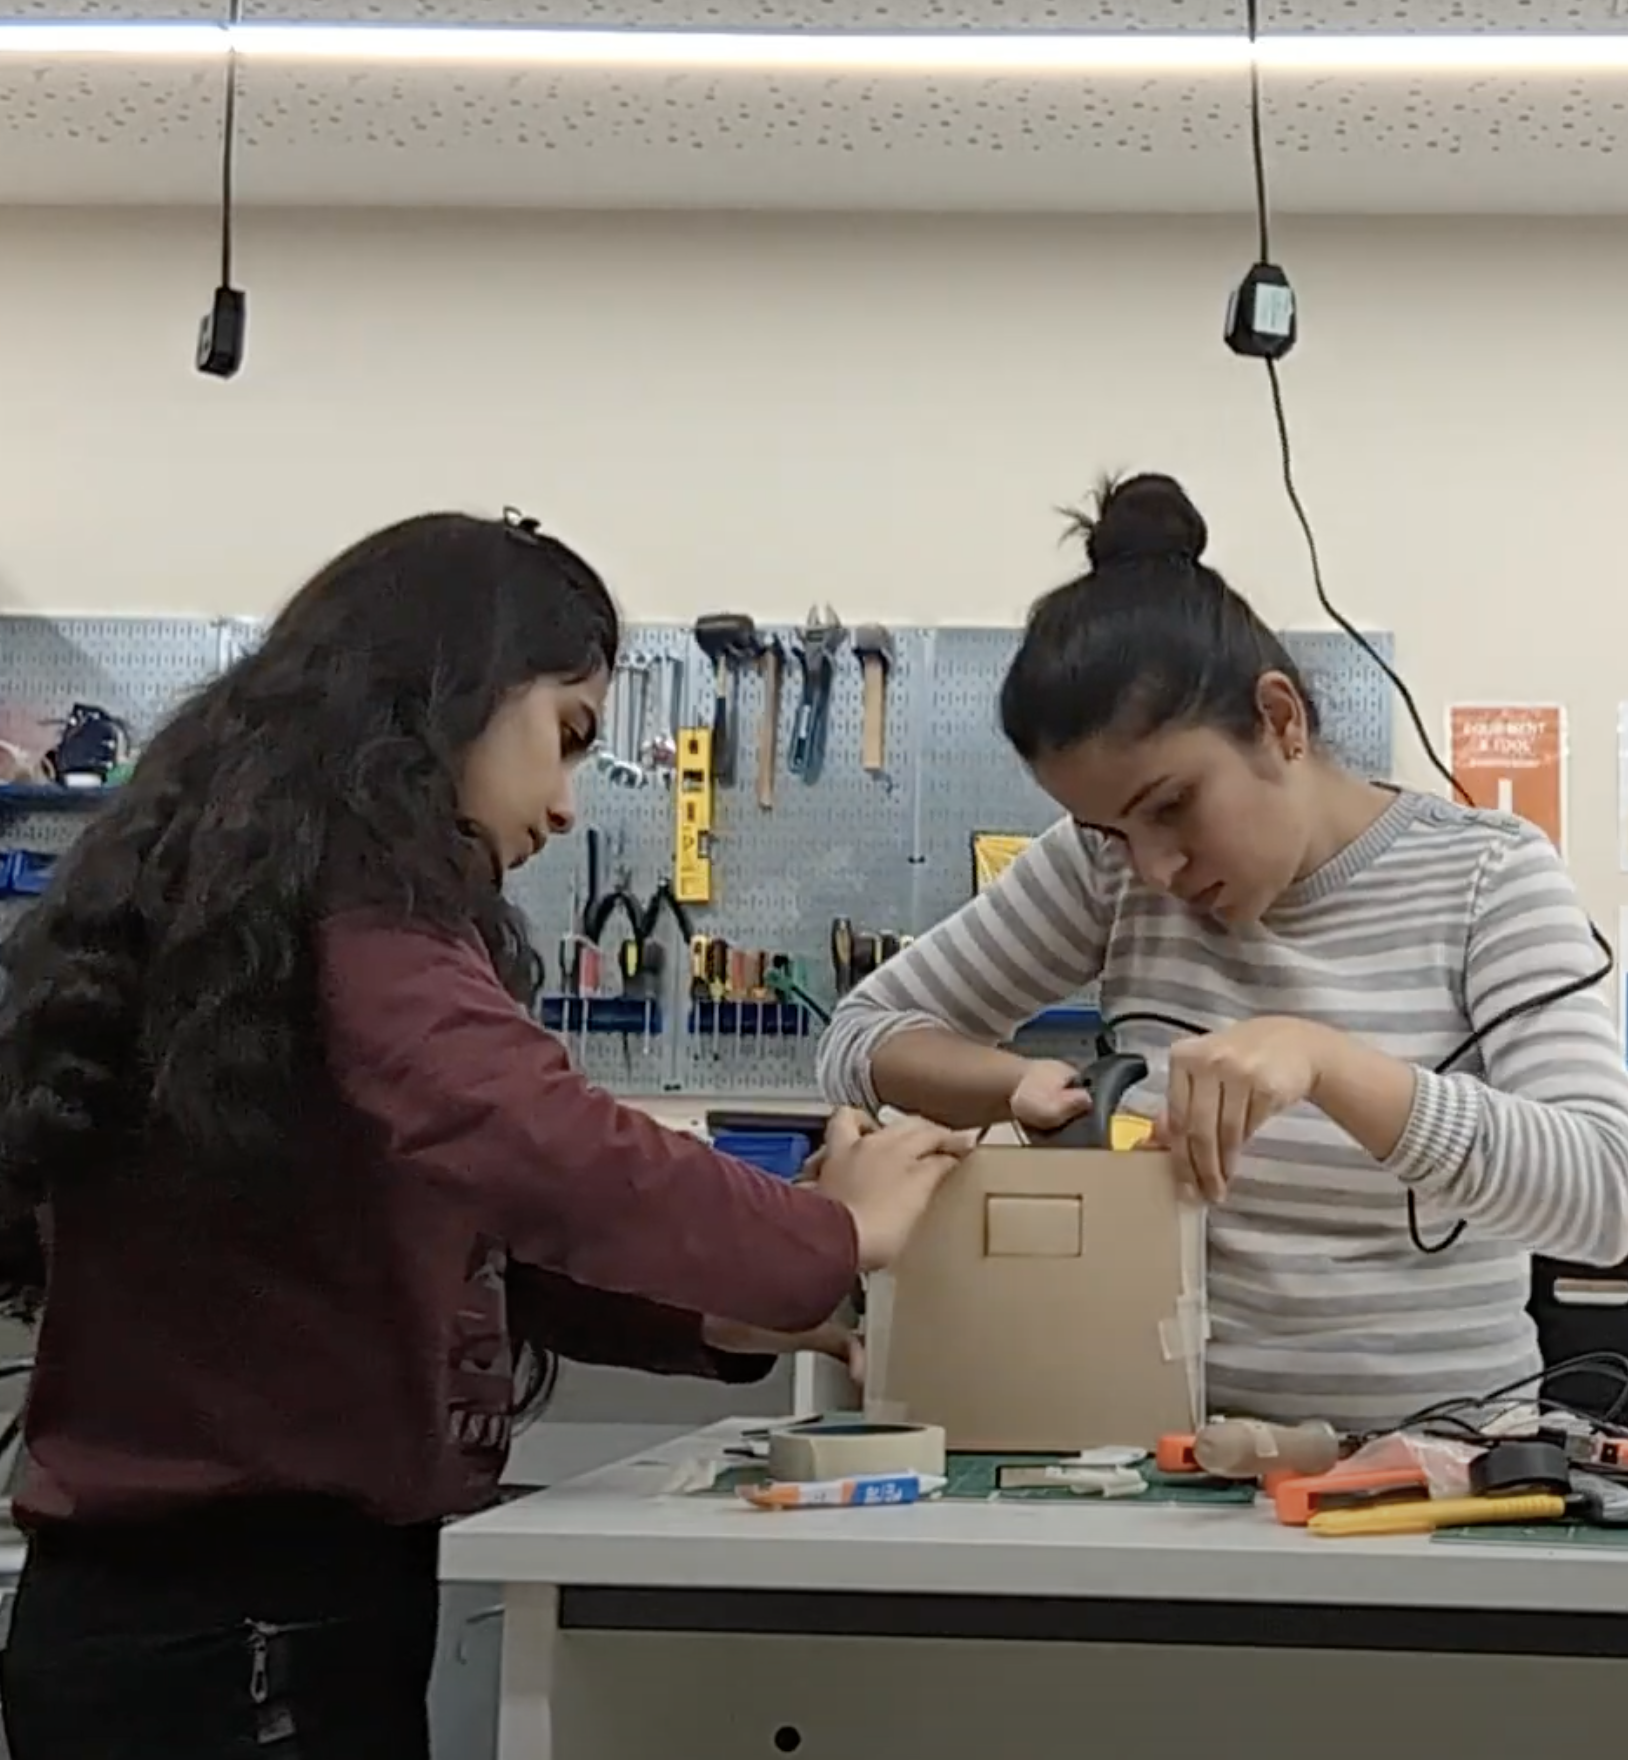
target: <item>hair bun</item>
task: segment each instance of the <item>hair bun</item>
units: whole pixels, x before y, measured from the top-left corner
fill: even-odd
[[[1208,541],[1207,524],[1180,484],[1167,474],[1143,473],[1117,483],[1107,482],[1098,493],[1095,518],[1081,520],[1088,555],[1095,570],[1120,563],[1173,558],[1193,565],[1201,559]]]

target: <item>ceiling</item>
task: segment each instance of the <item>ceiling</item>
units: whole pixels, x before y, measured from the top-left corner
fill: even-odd
[[[1250,201],[1245,90],[1237,74],[1020,77],[567,71],[511,66],[277,66],[253,61],[241,71],[239,189],[245,202],[293,205],[1238,212]],[[1343,213],[1628,213],[1628,72],[1586,74],[1271,77],[1267,84],[1272,199],[1281,210]],[[206,63],[0,59],[0,203],[183,203],[211,201],[218,181],[221,70]],[[787,0],[248,0],[249,17],[298,21],[729,29],[1217,32],[1239,29],[1243,0],[802,0],[790,19]],[[1270,31],[1606,33],[1628,31],[1628,0],[1263,0]],[[220,19],[222,0],[0,0],[13,20]]]

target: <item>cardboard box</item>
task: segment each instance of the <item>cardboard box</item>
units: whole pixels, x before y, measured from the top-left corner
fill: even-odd
[[[979,1148],[949,1177],[895,1268],[871,1279],[867,1294],[867,1418],[942,1424],[952,1451],[1068,1453],[1112,1443],[1152,1448],[1164,1433],[1190,1433],[1204,1419],[1204,1212],[1180,1192],[1168,1156],[1161,1152],[1014,1145]]]

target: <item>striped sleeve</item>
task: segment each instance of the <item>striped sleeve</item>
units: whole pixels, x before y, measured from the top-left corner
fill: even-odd
[[[1403,1181],[1466,1219],[1479,1232],[1553,1257],[1604,1266],[1628,1259],[1628,1076],[1603,983],[1494,1028],[1480,1048],[1486,1075],[1419,1073],[1410,1123],[1388,1165]],[[1587,916],[1555,849],[1537,830],[1520,826],[1488,854],[1468,932],[1464,1004],[1471,1023],[1482,1026],[1517,1004],[1598,969],[1604,954],[1591,938]]]
[[[1042,1009],[1063,1002],[1100,976],[1118,882],[1107,870],[1099,838],[1064,820],[1033,841],[993,885],[865,980],[839,1005],[818,1049],[817,1076],[824,1095],[834,1103],[879,1109],[870,1070],[878,1046],[900,1031],[924,1028],[946,1029],[978,1042],[996,1044]]]

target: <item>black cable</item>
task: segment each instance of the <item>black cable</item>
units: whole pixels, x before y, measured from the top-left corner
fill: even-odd
[[[832,1013],[800,986],[792,982],[784,981],[774,987],[780,993],[782,1001],[788,999],[802,1006],[823,1025],[829,1025]]]
[[[1295,478],[1292,448],[1276,361],[1268,359],[1265,363],[1279,447],[1281,474],[1285,492],[1305,540],[1316,599],[1327,616],[1362,649],[1367,656],[1384,674],[1399,697],[1430,764],[1466,806],[1474,805],[1466,790],[1438,754],[1410,688],[1395,669],[1352,622],[1334,604],[1326,591],[1316,539]]]
[[[1598,983],[1613,968],[1609,962],[1602,971],[1592,972],[1505,1008],[1484,1024],[1472,1030],[1448,1055],[1432,1066],[1433,1073],[1445,1074],[1490,1034],[1506,1023]],[[1113,1037],[1122,1025],[1134,1023],[1162,1025],[1180,1033],[1202,1036],[1213,1030],[1180,1018],[1155,1011],[1133,1010],[1120,1015],[1102,1017],[1099,1036],[1099,1055],[1112,1047]],[[1423,1254],[1439,1254],[1457,1242],[1467,1225],[1463,1219],[1455,1222],[1441,1241],[1425,1242],[1419,1224],[1416,1194],[1410,1188],[1405,1195],[1410,1243]],[[1590,927],[1598,941],[1604,941],[1591,921]],[[1628,1406],[1628,1392],[1623,1403]]]
[[[1466,806],[1474,806],[1471,797],[1438,753],[1409,687],[1369,640],[1333,603],[1325,587],[1317,541],[1295,478],[1292,446],[1276,359],[1264,358],[1277,437],[1283,487],[1306,544],[1315,595],[1321,609],[1377,666],[1399,696],[1429,763]],[[1592,971],[1508,1007],[1472,1032],[1434,1068],[1443,1075],[1502,1025],[1604,982],[1616,967],[1612,944],[1590,917],[1588,931],[1604,957],[1601,965]],[[1257,48],[1259,40],[1259,0],[1245,0],[1250,69],[1250,132],[1260,264],[1270,263],[1270,208],[1267,182],[1262,95]],[[1461,1218],[1439,1242],[1425,1242],[1419,1227],[1417,1197],[1411,1189],[1406,1194],[1409,1234],[1414,1246],[1423,1253],[1437,1254],[1457,1243],[1467,1225]]]
[[[1394,1431],[1424,1429],[1439,1422],[1457,1425],[1474,1438],[1488,1440],[1464,1416],[1520,1395],[1524,1391],[1535,1387],[1539,1393],[1533,1402],[1541,1409],[1575,1417],[1596,1429],[1618,1426],[1622,1412],[1628,1408],[1628,1356],[1613,1351],[1592,1351],[1572,1357],[1519,1378],[1478,1397],[1458,1397],[1433,1403],[1412,1413],[1395,1426],[1371,1436],[1387,1435]],[[1558,1400],[1545,1397],[1542,1390],[1552,1382],[1584,1372],[1616,1380],[1621,1391],[1604,1419],[1597,1419]]]
[[[1258,0],[1246,0],[1246,19],[1249,48],[1250,106],[1250,126],[1255,189],[1255,198],[1258,244],[1258,262],[1271,263],[1270,234],[1270,208],[1267,196],[1260,73],[1256,46],[1258,39]]]
[[[229,0],[227,23],[228,37],[224,99],[221,198],[221,287],[232,287],[234,174],[238,73],[238,57],[235,41],[235,31],[241,19],[241,0]]]

